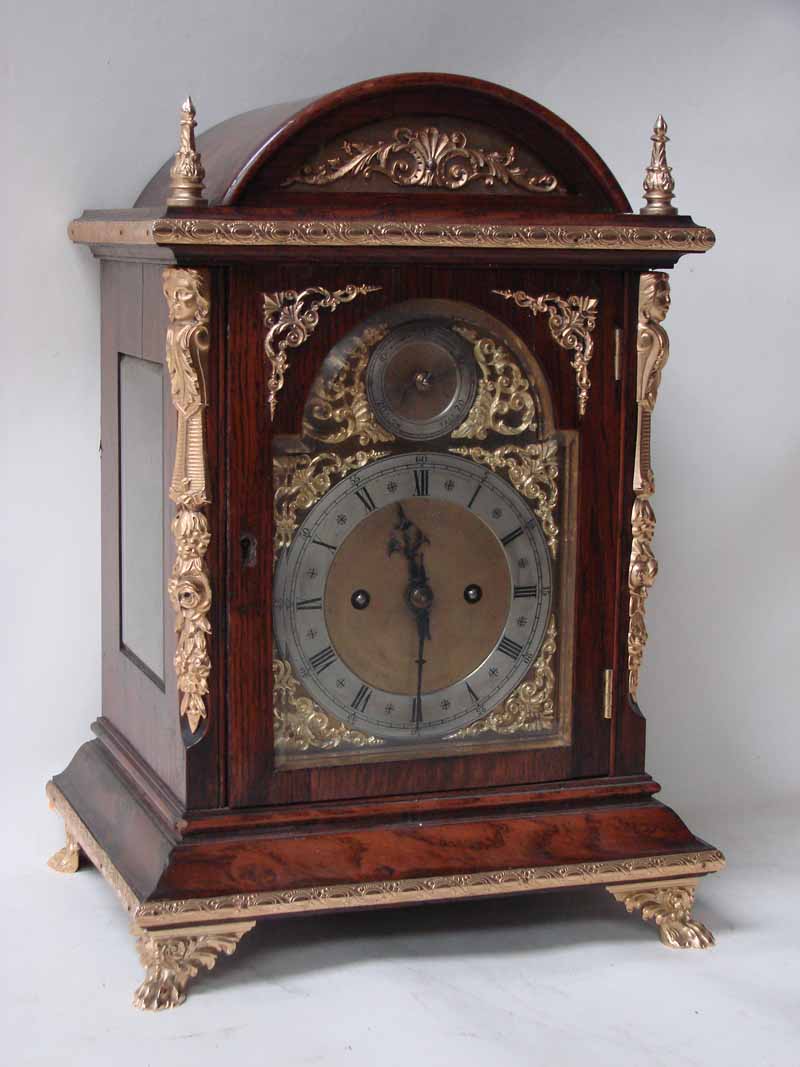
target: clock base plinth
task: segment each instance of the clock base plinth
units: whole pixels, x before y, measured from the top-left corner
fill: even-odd
[[[46,786],[51,805],[64,818],[68,844],[57,855],[56,870],[74,870],[82,853],[106,878],[131,916],[146,976],[134,1000],[139,1007],[157,1010],[181,1004],[189,981],[203,968],[211,969],[221,953],[230,955],[257,920],[288,915],[504,895],[585,886],[605,887],[628,908],[657,923],[663,943],[679,947],[704,947],[714,939],[690,914],[698,878],[724,867],[723,855],[693,835],[675,813],[649,795],[659,787],[646,776],[553,783],[523,789],[470,791],[431,797],[390,798],[270,808],[167,813],[162,799],[149,797],[143,780],[134,783],[131,765],[124,771],[99,740],[82,746],[65,772]]]

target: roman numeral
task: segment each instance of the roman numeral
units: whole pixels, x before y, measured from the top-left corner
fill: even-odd
[[[520,585],[514,587],[514,591],[513,595],[515,599],[520,598],[537,597],[537,587],[534,585]]]
[[[522,646],[511,639],[507,636],[504,636],[499,643],[498,650],[513,659],[517,659],[522,651]]]
[[[336,552],[336,546],[313,538],[312,543],[328,549],[333,552]]]
[[[366,708],[372,693],[372,689],[365,685],[362,685],[356,695],[352,702],[351,707],[358,711],[364,712]]]
[[[310,657],[310,663],[313,670],[317,673],[320,673],[337,660],[337,656],[331,646],[327,646]]]
[[[502,545],[507,546],[516,539],[524,533],[522,527],[518,527],[512,531],[502,538]]]
[[[483,483],[481,482],[477,486],[468,503],[468,508],[471,508],[477,496],[480,492],[483,487]]]
[[[296,610],[322,610],[322,601],[320,596],[315,598],[311,598],[297,602],[295,606]]]
[[[365,487],[356,492],[356,495],[365,508],[367,512],[375,511],[375,504],[367,488]]]
[[[429,493],[429,477],[430,471],[423,469],[421,470],[414,470],[415,496],[427,496]]]

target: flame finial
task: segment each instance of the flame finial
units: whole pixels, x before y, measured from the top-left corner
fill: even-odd
[[[166,203],[170,206],[198,207],[207,205],[207,200],[202,196],[205,174],[200,155],[196,149],[194,131],[196,124],[196,113],[191,97],[187,97],[181,108],[180,117],[180,134],[179,147],[170,171],[170,187]]]
[[[640,214],[663,215],[677,214],[677,208],[672,206],[675,184],[666,156],[667,128],[663,115],[659,114],[651,134],[652,148],[650,162],[646,170],[643,186],[646,205],[640,209]]]

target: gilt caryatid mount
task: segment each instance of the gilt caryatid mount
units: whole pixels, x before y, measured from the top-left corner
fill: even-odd
[[[655,529],[655,516],[650,499],[656,488],[650,458],[651,421],[663,369],[669,357],[669,340],[662,323],[670,307],[669,278],[664,272],[643,274],[641,279],[637,333],[637,435],[633,482],[635,495],[631,518],[632,544],[629,571],[629,586],[630,590],[628,652],[629,690],[632,699],[637,699],[641,664],[648,635],[645,623],[645,601],[657,575],[658,567],[651,545]]]
[[[177,507],[172,526],[176,556],[167,590],[175,615],[175,627],[178,637],[174,663],[181,700],[180,711],[193,735],[206,715],[206,699],[211,665],[208,644],[211,628],[209,618],[212,595],[208,569],[205,559],[211,537],[205,510],[207,504],[204,411],[206,404],[203,364],[209,350],[209,288],[207,271],[166,269],[163,276],[164,295],[168,305],[169,323],[166,335],[166,360],[171,382],[171,392],[178,423],[175,461],[169,495]]]
[[[691,914],[699,878],[722,868],[725,860],[654,796],[659,787],[645,771],[645,722],[636,705],[646,636],[645,601],[655,578],[651,419],[669,346],[663,323],[669,304],[668,272],[681,257],[709,251],[715,235],[676,210],[664,117],[652,127],[640,212],[633,207],[601,158],[563,119],[507,88],[449,74],[404,74],[353,85],[303,105],[274,105],[199,131],[191,98],[181,108],[174,152],[130,209],[87,212],[69,228],[102,262],[103,707],[90,740],[46,789],[67,834],[50,867],[71,874],[88,859],[128,910],[144,974],[134,1004],[148,1011],[180,1005],[195,978],[232,953],[257,921],[270,917],[595,885],[656,927],[665,946],[706,949],[714,938]],[[121,631],[142,579],[142,628],[162,652],[147,669]],[[414,685],[369,679],[374,633],[400,665]],[[127,555],[141,523],[150,569]],[[414,547],[395,533],[408,521],[422,535]],[[422,592],[436,598],[414,616],[403,614]],[[373,590],[372,613],[355,614],[367,585]],[[504,606],[487,630],[485,612],[495,595]],[[123,381],[120,366],[139,372],[136,394]],[[131,465],[137,433],[148,463]]]

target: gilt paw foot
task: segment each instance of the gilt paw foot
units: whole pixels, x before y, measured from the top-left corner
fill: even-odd
[[[137,950],[146,972],[144,980],[134,994],[133,1005],[143,1010],[158,1011],[178,1006],[186,1000],[186,987],[190,979],[196,977],[201,967],[212,970],[220,954],[233,955],[243,935],[253,928],[255,922],[237,922],[164,930],[145,930],[134,926],[133,931],[137,938]]]
[[[56,872],[72,874],[78,871],[80,864],[80,848],[74,837],[66,830],[66,844],[49,858],[48,866]]]
[[[714,944],[714,938],[710,930],[690,916],[694,902],[696,880],[677,883],[641,883],[634,885],[607,886],[607,891],[625,906],[629,913],[640,912],[644,920],[653,922],[657,925],[662,943],[671,948],[708,948]]]

